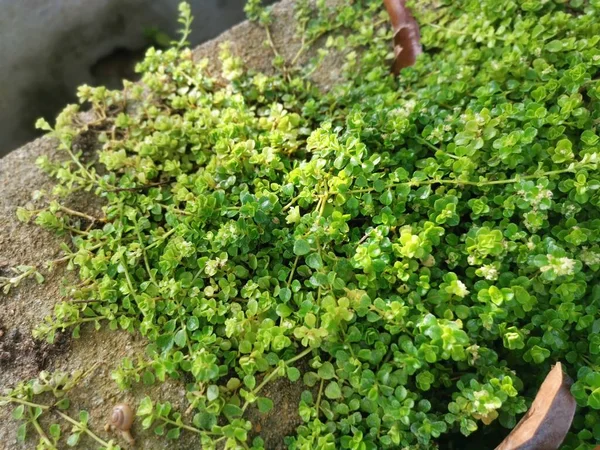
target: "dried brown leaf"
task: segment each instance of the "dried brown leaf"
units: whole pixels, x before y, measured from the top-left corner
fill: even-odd
[[[576,403],[570,392],[572,381],[563,371],[561,363],[557,363],[544,380],[529,410],[512,431],[495,450],[554,450],[558,449],[565,437],[572,423],[576,407]]]
[[[422,48],[420,44],[420,37],[419,26],[408,8],[406,7],[405,0],[383,0],[389,15],[394,33],[394,48],[395,58],[392,70],[397,75],[402,68],[412,66],[415,62],[417,56],[422,52]]]

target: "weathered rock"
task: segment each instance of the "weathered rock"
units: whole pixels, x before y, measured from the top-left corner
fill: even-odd
[[[18,381],[34,377],[41,369],[70,371],[90,368],[96,361],[101,365],[71,392],[71,414],[76,416],[80,408],[90,411],[90,427],[105,439],[117,438],[103,431],[103,425],[114,404],[124,402],[136,405],[147,394],[160,401],[171,401],[178,410],[185,411],[187,404],[183,383],[172,380],[152,388],[141,385],[128,392],[120,392],[110,377],[110,372],[117,367],[123,357],[138,354],[143,351],[145,343],[141,336],[103,330],[97,332],[90,328],[83,328],[80,339],[74,340],[67,336],[61,338],[53,345],[36,342],[31,339],[31,331],[46,315],[50,314],[55,303],[61,301],[60,288],[62,279],[75,276],[59,266],[47,276],[44,284],[27,281],[7,296],[0,295],[0,390],[14,386]],[[17,150],[0,160],[0,273],[10,267],[22,264],[35,265],[60,256],[60,238],[35,226],[18,222],[15,215],[16,208],[32,201],[32,191],[52,188],[53,181],[35,166],[35,159],[42,155],[57,158],[56,142],[49,138],[41,138]],[[273,56],[270,49],[264,45],[265,36],[263,28],[245,22],[194,50],[197,58],[210,58],[210,70],[218,70],[218,47],[222,42],[231,41],[233,53],[242,57],[250,67],[267,72],[272,70],[271,63]],[[256,419],[268,449],[283,448],[283,437],[292,433],[299,422],[297,403],[303,388],[301,384],[280,380],[270,384],[264,393],[272,397],[277,406],[275,412],[262,417],[250,411],[251,416]],[[295,37],[296,26],[293,16],[293,1],[285,0],[274,7],[275,21],[271,28],[274,42],[283,56],[290,60],[299,48],[300,43]],[[168,448],[177,449],[198,448],[196,437],[186,432],[176,443],[154,437],[151,431],[142,431],[139,423],[134,423],[133,433],[137,440],[137,448],[150,449]],[[16,442],[17,423],[10,417],[10,408],[0,408],[0,449],[11,449],[33,448],[32,439],[22,445]],[[314,80],[325,89],[338,79],[342,60],[340,56],[332,54],[314,75]],[[93,214],[98,208],[97,203],[82,195],[70,201],[76,208]],[[90,440],[82,439],[80,448],[94,448]],[[63,426],[63,432],[67,433],[71,427]]]

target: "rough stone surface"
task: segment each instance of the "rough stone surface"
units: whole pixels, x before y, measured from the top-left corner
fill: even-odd
[[[79,408],[90,411],[90,427],[105,439],[116,438],[103,430],[104,423],[114,404],[126,401],[135,406],[146,394],[163,401],[170,400],[181,412],[187,408],[183,384],[173,380],[152,388],[141,385],[127,392],[120,392],[110,377],[110,373],[124,356],[142,353],[145,344],[142,336],[83,327],[80,340],[64,336],[52,345],[34,342],[31,337],[31,329],[51,312],[53,305],[61,300],[60,289],[61,281],[74,275],[66,272],[64,267],[58,267],[52,274],[46,274],[46,282],[40,286],[29,280],[6,296],[0,293],[0,391],[13,386],[20,380],[31,378],[43,369],[72,371],[78,369],[89,369],[95,363],[100,364],[69,396],[71,401],[70,415],[77,416]],[[48,138],[41,138],[0,159],[0,273],[6,273],[7,268],[21,264],[37,265],[61,255],[59,247],[61,239],[33,225],[21,224],[15,217],[15,209],[31,201],[33,190],[50,189],[54,182],[35,167],[35,159],[41,155],[58,158],[55,142]],[[283,448],[283,437],[292,433],[298,424],[297,403],[303,388],[302,384],[279,380],[269,384],[263,393],[272,398],[277,406],[269,415],[261,416],[249,409],[249,414],[269,449]],[[255,25],[245,22],[198,48],[194,54],[199,58],[210,58],[212,69],[218,70],[218,47],[222,42],[231,41],[234,53],[243,57],[248,66],[264,71],[271,70],[272,53],[263,44],[265,38],[264,31]],[[295,37],[292,0],[285,0],[273,8],[276,19],[272,27],[273,40],[280,51],[289,61],[301,45]],[[136,448],[151,449],[185,449],[198,448],[196,437],[186,432],[178,442],[171,442],[153,437],[151,432],[142,430],[139,423],[134,423],[133,433],[137,440]],[[0,412],[0,450],[34,448],[32,439],[20,446],[16,441],[17,424],[10,416],[10,407],[1,407]],[[315,80],[325,89],[338,78],[342,58],[332,55],[314,75]],[[84,196],[70,200],[77,209],[93,214],[99,207]],[[91,440],[82,439],[80,448],[95,448]],[[68,433],[70,427],[64,426],[63,433]]]

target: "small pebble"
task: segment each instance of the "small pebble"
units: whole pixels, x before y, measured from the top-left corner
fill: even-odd
[[[7,339],[11,341],[18,342],[20,341],[22,336],[20,331],[16,328],[14,328],[7,332]]]

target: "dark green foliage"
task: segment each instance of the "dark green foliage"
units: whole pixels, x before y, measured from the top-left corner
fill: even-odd
[[[37,329],[37,336],[52,340],[56,332],[88,321],[142,333],[150,344],[138,361],[126,361],[113,378],[124,388],[133,382],[157,383],[169,376],[194,378],[187,395],[197,414],[193,422],[205,445],[223,438],[230,448],[250,445],[245,409],[254,402],[262,412],[278,406],[259,394],[265,383],[280,375],[308,386],[298,405],[304,424],[287,441],[290,449],[460,448],[459,433],[472,436],[472,448],[493,448],[524,412],[552,363],[562,361],[576,382],[572,391],[581,407],[564,448],[588,449],[600,440],[600,286],[600,177],[598,172],[600,107],[600,2],[481,0],[421,2],[413,8],[421,27],[424,54],[396,79],[389,74],[391,35],[381,0],[347,2],[332,11],[319,1],[314,12],[305,0],[298,3],[299,30],[307,47],[331,29],[325,45],[345,52],[347,80],[324,94],[304,80],[325,51],[300,69],[276,55],[281,74],[270,76],[245,71],[238,59],[223,49],[224,84],[209,77],[187,50],[151,51],[139,66],[147,90],[129,84],[123,93],[83,87],[80,100],[92,103],[100,124],[88,127],[77,125],[74,106],[64,111],[52,131],[72,158],[68,163],[39,162],[58,179],[57,197],[78,189],[92,190],[105,201],[105,223],[96,223],[60,210],[36,214],[37,223],[73,235],[69,264],[80,271],[81,284],[71,297],[85,302],[58,304],[55,315]],[[144,426],[159,426],[156,432],[176,439],[182,427],[168,428],[180,418],[148,399],[143,406]],[[71,149],[76,135],[101,130],[100,165],[86,164]],[[247,12],[267,27],[269,14],[252,1]],[[302,357],[311,369],[301,374],[294,365]]]

